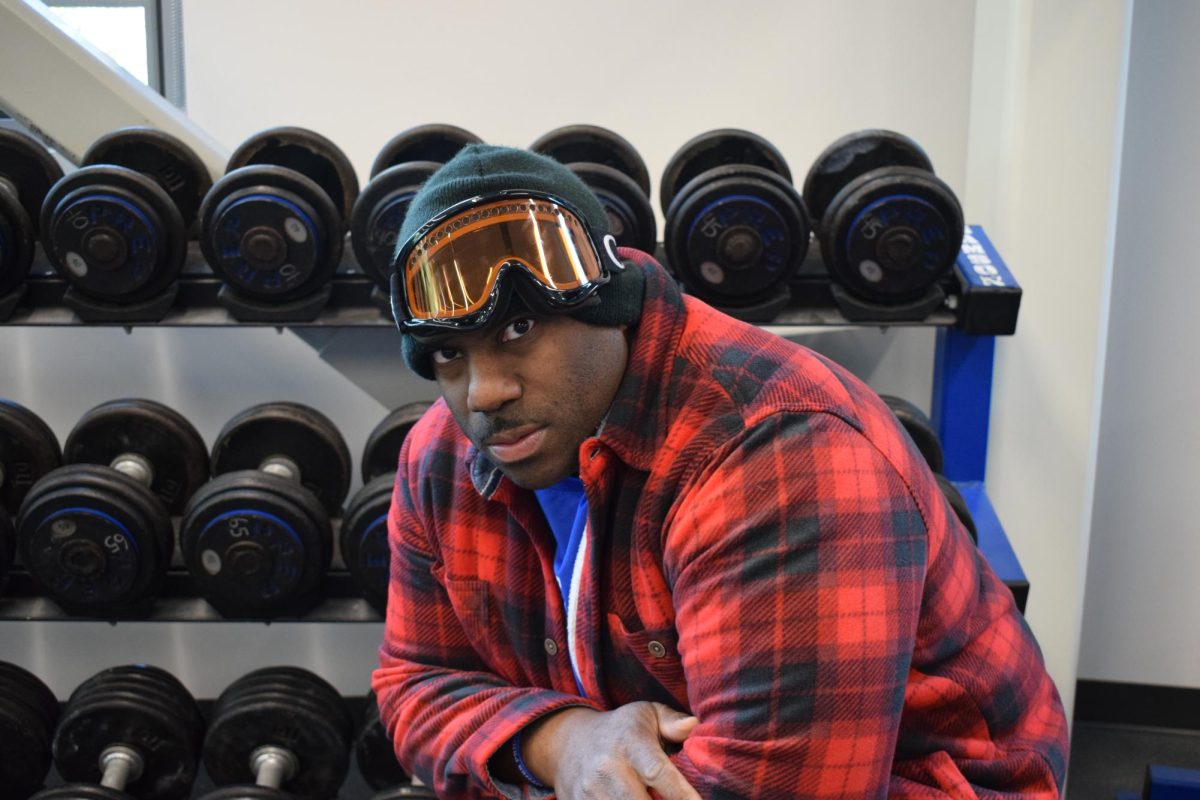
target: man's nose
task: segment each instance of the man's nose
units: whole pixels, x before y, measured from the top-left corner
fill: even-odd
[[[521,387],[519,379],[503,359],[497,359],[484,356],[471,359],[469,364],[470,376],[468,391],[468,407],[471,412],[484,413],[491,413],[499,410],[507,403],[520,397]]]

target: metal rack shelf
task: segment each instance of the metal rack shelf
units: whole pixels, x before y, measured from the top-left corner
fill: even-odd
[[[40,247],[29,278],[25,283],[25,295],[2,324],[16,326],[58,326],[99,324],[133,326],[204,327],[263,326],[280,327],[386,327],[392,324],[386,301],[355,259],[352,248],[346,246],[343,260],[330,284],[331,296],[325,308],[311,321],[239,322],[218,300],[222,284],[205,263],[194,241],[178,284],[178,297],[163,319],[155,322],[84,323],[64,300],[69,284],[55,274]],[[893,319],[886,308],[879,309],[878,316],[864,318],[848,315],[835,296],[835,290],[815,246],[789,287],[792,299],[782,311],[768,320],[746,319],[768,326],[832,326],[863,325],[956,328],[975,334],[1008,335],[1014,331],[1022,291],[1008,272],[980,272],[980,253],[995,252],[979,227],[970,227],[954,273],[939,285],[946,297],[940,306],[920,319]],[[727,309],[736,316],[744,314],[736,309]],[[987,262],[1002,265],[998,257]]]

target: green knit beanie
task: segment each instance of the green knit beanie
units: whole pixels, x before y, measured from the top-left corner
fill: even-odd
[[[586,184],[569,169],[551,158],[525,150],[482,144],[467,145],[428,179],[412,200],[397,239],[397,253],[422,226],[447,208],[474,197],[488,197],[505,190],[542,192],[562,199],[579,211],[595,236],[602,237],[609,232],[608,218],[603,206]],[[598,290],[592,300],[565,313],[577,320],[601,326],[632,325],[640,317],[644,291],[644,276],[638,267],[628,266],[621,270],[611,269],[609,282]],[[422,377],[432,380],[434,375],[430,359],[421,337],[402,330],[402,354],[410,369]],[[597,251],[604,253],[604,241],[595,241]],[[508,295],[515,300],[515,293],[510,290]]]

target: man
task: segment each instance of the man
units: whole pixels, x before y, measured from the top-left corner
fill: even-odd
[[[1009,592],[983,563],[915,449],[871,389],[821,356],[687,298],[647,254],[615,248],[600,203],[567,168],[528,152],[479,145],[468,147],[430,179],[414,199],[400,235],[393,279],[393,304],[407,364],[437,382],[442,396],[405,440],[389,522],[392,557],[387,623],[373,688],[402,764],[444,797],[531,796],[645,798],[649,788],[664,798],[1056,797],[1065,771],[1066,725],[1058,695]]]

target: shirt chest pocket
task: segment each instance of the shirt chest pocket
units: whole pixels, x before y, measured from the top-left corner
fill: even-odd
[[[536,612],[503,602],[494,595],[495,589],[483,580],[450,577],[443,571],[439,575],[435,567],[435,573],[446,590],[450,603],[470,646],[489,670],[513,685],[549,685],[543,631],[545,619]]]
[[[681,709],[688,709],[686,681],[678,648],[678,635],[673,627],[648,630],[627,625],[618,614],[608,613],[607,620],[611,647],[607,649],[605,671],[610,691],[621,704],[641,700],[657,701]]]

